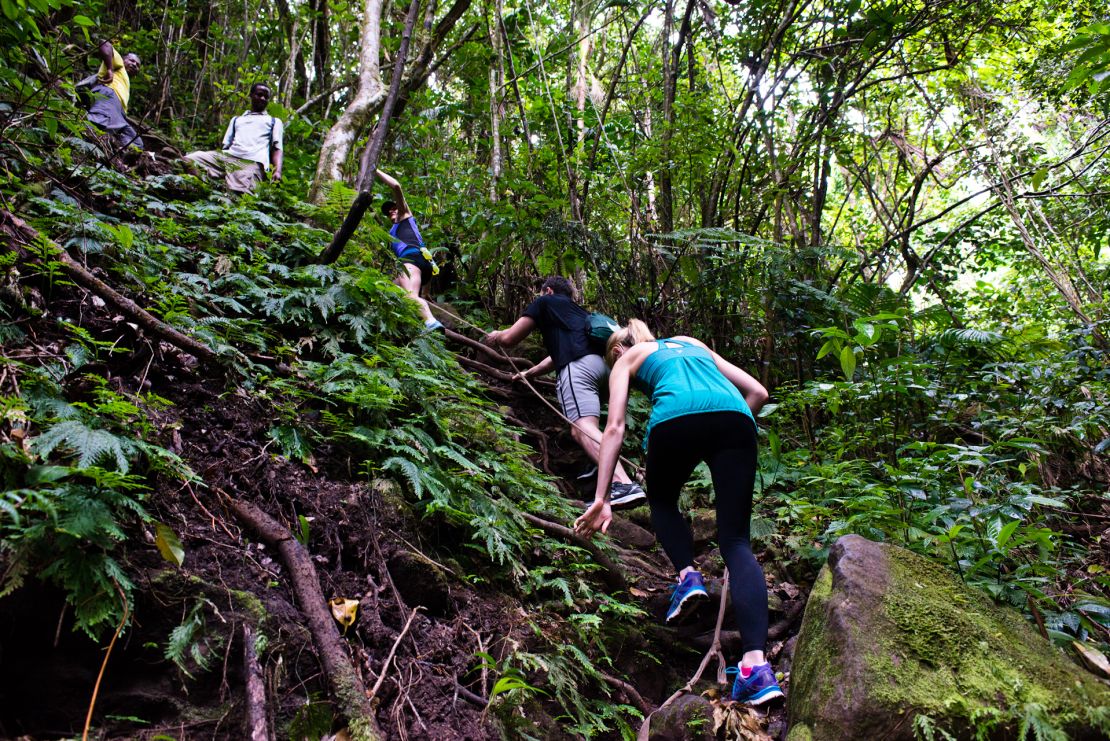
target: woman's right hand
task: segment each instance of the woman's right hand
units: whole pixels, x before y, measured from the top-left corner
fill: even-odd
[[[596,501],[575,521],[574,528],[576,533],[582,537],[589,538],[599,531],[605,534],[612,520],[611,504],[607,501]]]

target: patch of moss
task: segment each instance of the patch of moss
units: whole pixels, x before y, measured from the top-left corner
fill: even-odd
[[[947,571],[903,549],[888,548],[891,582],[883,606],[889,629],[876,631],[871,643],[875,651],[866,659],[873,681],[866,689],[870,696],[892,708],[927,714],[954,731],[993,729],[1018,725],[1024,707],[1043,707],[1049,720],[1060,729],[1085,722],[1089,708],[1110,705],[1110,692],[1083,671],[1063,659],[1055,649],[1034,632],[1016,611],[1000,609],[952,577]]]
[[[811,717],[808,707],[824,704],[823,690],[835,685],[841,664],[835,659],[838,654],[837,647],[830,644],[825,628],[828,602],[832,593],[832,574],[827,564],[820,571],[810,593],[805,610],[798,645],[795,650],[795,662],[792,669],[792,687],[788,696],[789,716],[794,717]]]
[[[259,628],[262,627],[269,618],[269,612],[260,598],[251,592],[240,590],[229,590],[230,595],[236,604],[247,612],[251,617],[251,621],[254,626]]]
[[[786,737],[786,741],[813,741],[814,737],[811,729],[806,725],[796,724],[791,726]]]

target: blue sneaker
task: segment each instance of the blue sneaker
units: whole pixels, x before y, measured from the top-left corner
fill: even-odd
[[[665,622],[669,624],[675,622],[682,616],[690,614],[698,602],[705,601],[709,599],[702,577],[697,571],[690,571],[685,577],[674,589],[671,602],[668,610]]]
[[[751,674],[747,678],[743,678],[740,673],[739,667],[729,667],[727,673],[736,675],[731,692],[731,700],[755,706],[760,705],[775,699],[784,697],[784,694],[777,682],[775,675],[769,664],[764,664],[753,667]]]

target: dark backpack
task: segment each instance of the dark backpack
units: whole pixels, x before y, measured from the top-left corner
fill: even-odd
[[[619,328],[619,324],[609,316],[596,312],[590,312],[586,329],[588,342],[591,350],[600,355],[604,355],[609,337]]]

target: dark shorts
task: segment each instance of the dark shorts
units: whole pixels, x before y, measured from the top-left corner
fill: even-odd
[[[432,277],[432,265],[423,255],[419,250],[408,250],[399,256],[401,262],[415,265],[419,268],[421,276],[421,286],[423,287],[428,285]]]

